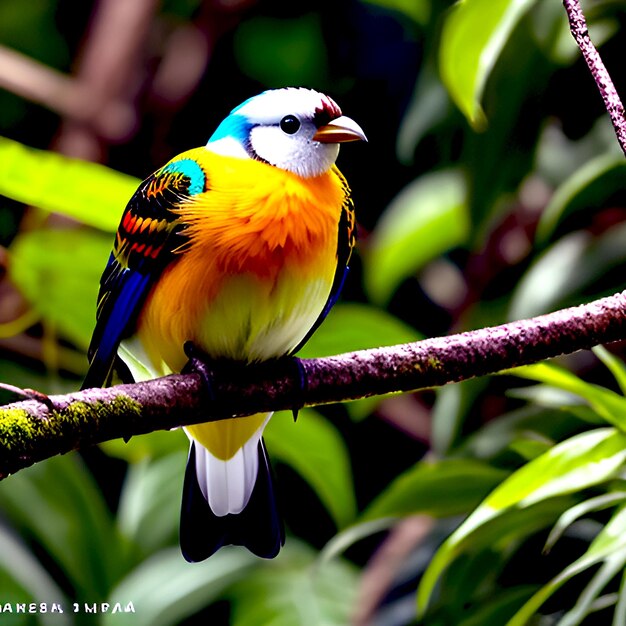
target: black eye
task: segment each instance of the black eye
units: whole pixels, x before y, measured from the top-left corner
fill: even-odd
[[[292,115],[286,115],[280,122],[280,127],[282,131],[288,134],[295,134],[299,129],[301,125],[300,121],[296,117]]]

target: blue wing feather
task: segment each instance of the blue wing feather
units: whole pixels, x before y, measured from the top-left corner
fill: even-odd
[[[115,298],[105,317],[94,333],[90,350],[90,367],[83,383],[82,389],[106,385],[120,344],[126,333],[126,329],[131,326],[152,283],[151,276],[136,271],[126,270],[120,275],[115,288]]]
[[[120,342],[133,333],[137,318],[152,287],[177,250],[185,242],[184,227],[177,213],[173,211],[179,203],[206,190],[206,175],[196,162],[190,159],[182,159],[170,163],[145,180],[132,197],[123,214],[117,233],[113,250],[101,279],[96,325],[88,352],[90,367],[82,387],[86,388],[107,385],[110,380]]]

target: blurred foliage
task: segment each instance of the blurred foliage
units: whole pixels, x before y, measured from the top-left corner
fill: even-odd
[[[57,393],[77,388],[84,372],[99,279],[122,208],[140,179],[176,153],[202,143],[231,107],[267,86],[306,85],[329,92],[367,130],[369,145],[343,148],[339,164],[353,187],[360,227],[360,243],[341,301],[300,355],[310,357],[398,343],[504,322],[592,300],[625,288],[626,208],[623,158],[591,78],[571,38],[561,2],[501,0],[352,0],[342,3],[243,2],[221,9],[207,0],[168,0],[158,9],[137,75],[142,76],[132,98],[140,120],[121,145],[106,144],[99,164],[68,158],[52,150],[65,131],[58,114],[0,90],[0,260],[4,271],[0,285],[0,379],[10,384]],[[288,414],[275,415],[265,437],[277,471],[289,538],[279,558],[265,563],[236,548],[226,548],[201,565],[185,564],[175,544],[187,439],[180,433],[157,433],[50,460],[23,471],[0,484],[0,622],[10,624],[327,624],[346,625],[364,603],[359,575],[376,573],[375,549],[393,535],[400,517],[428,515],[433,525],[403,556],[370,623],[380,626],[494,626],[526,624],[626,624],[626,483],[626,379],[622,344],[585,353],[411,396],[408,403],[395,396],[302,412],[296,425]],[[0,43],[58,70],[71,72],[89,40],[95,3],[4,0],[0,7]],[[150,88],[171,42],[186,43],[190,25],[207,36],[207,65],[191,94],[169,103]],[[618,0],[584,2],[590,30],[621,92],[626,93],[623,55],[625,4]],[[6,613],[4,606],[48,602],[48,613]],[[84,611],[85,603],[101,607],[97,616]],[[135,613],[111,612],[132,602]],[[51,613],[53,602],[64,606],[64,614]]]

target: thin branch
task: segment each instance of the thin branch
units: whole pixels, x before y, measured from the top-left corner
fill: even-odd
[[[84,95],[81,101],[83,119],[72,117],[65,118],[53,147],[59,152],[88,160],[101,161],[108,142],[118,142],[128,138],[135,132],[138,121],[136,106],[137,93],[144,79],[142,75],[142,58],[145,54],[150,29],[157,6],[156,0],[99,0],[92,15],[91,24],[81,52],[74,82]]]
[[[228,363],[215,368],[209,394],[199,374],[176,375],[132,385],[122,385],[107,389],[92,389],[62,396],[39,397],[11,404],[0,410],[0,478],[43,459],[81,447],[121,437],[125,438],[162,429],[261,412],[340,402],[375,395],[433,387],[507,369],[626,338],[626,291],[613,296],[539,317],[469,332],[386,348],[371,349],[337,356],[299,361],[284,359],[250,366]]]
[[[591,41],[586,21],[578,0],[562,0],[567,13],[571,32],[589,68],[599,90],[614,127],[621,149],[626,155],[626,123],[624,107],[616,90],[612,80],[597,50]]]
[[[0,87],[8,90],[22,97],[42,105],[61,115],[84,120],[82,100],[85,95],[75,80],[68,76],[25,55],[0,45]]]

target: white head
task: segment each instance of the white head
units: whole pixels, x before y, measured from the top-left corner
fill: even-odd
[[[224,155],[259,160],[304,177],[318,176],[329,170],[335,162],[339,151],[339,143],[366,139],[364,132],[352,119],[343,116],[337,104],[328,96],[312,90],[301,88],[284,88],[264,92],[247,100],[232,111],[219,126],[206,145],[209,150]]]

